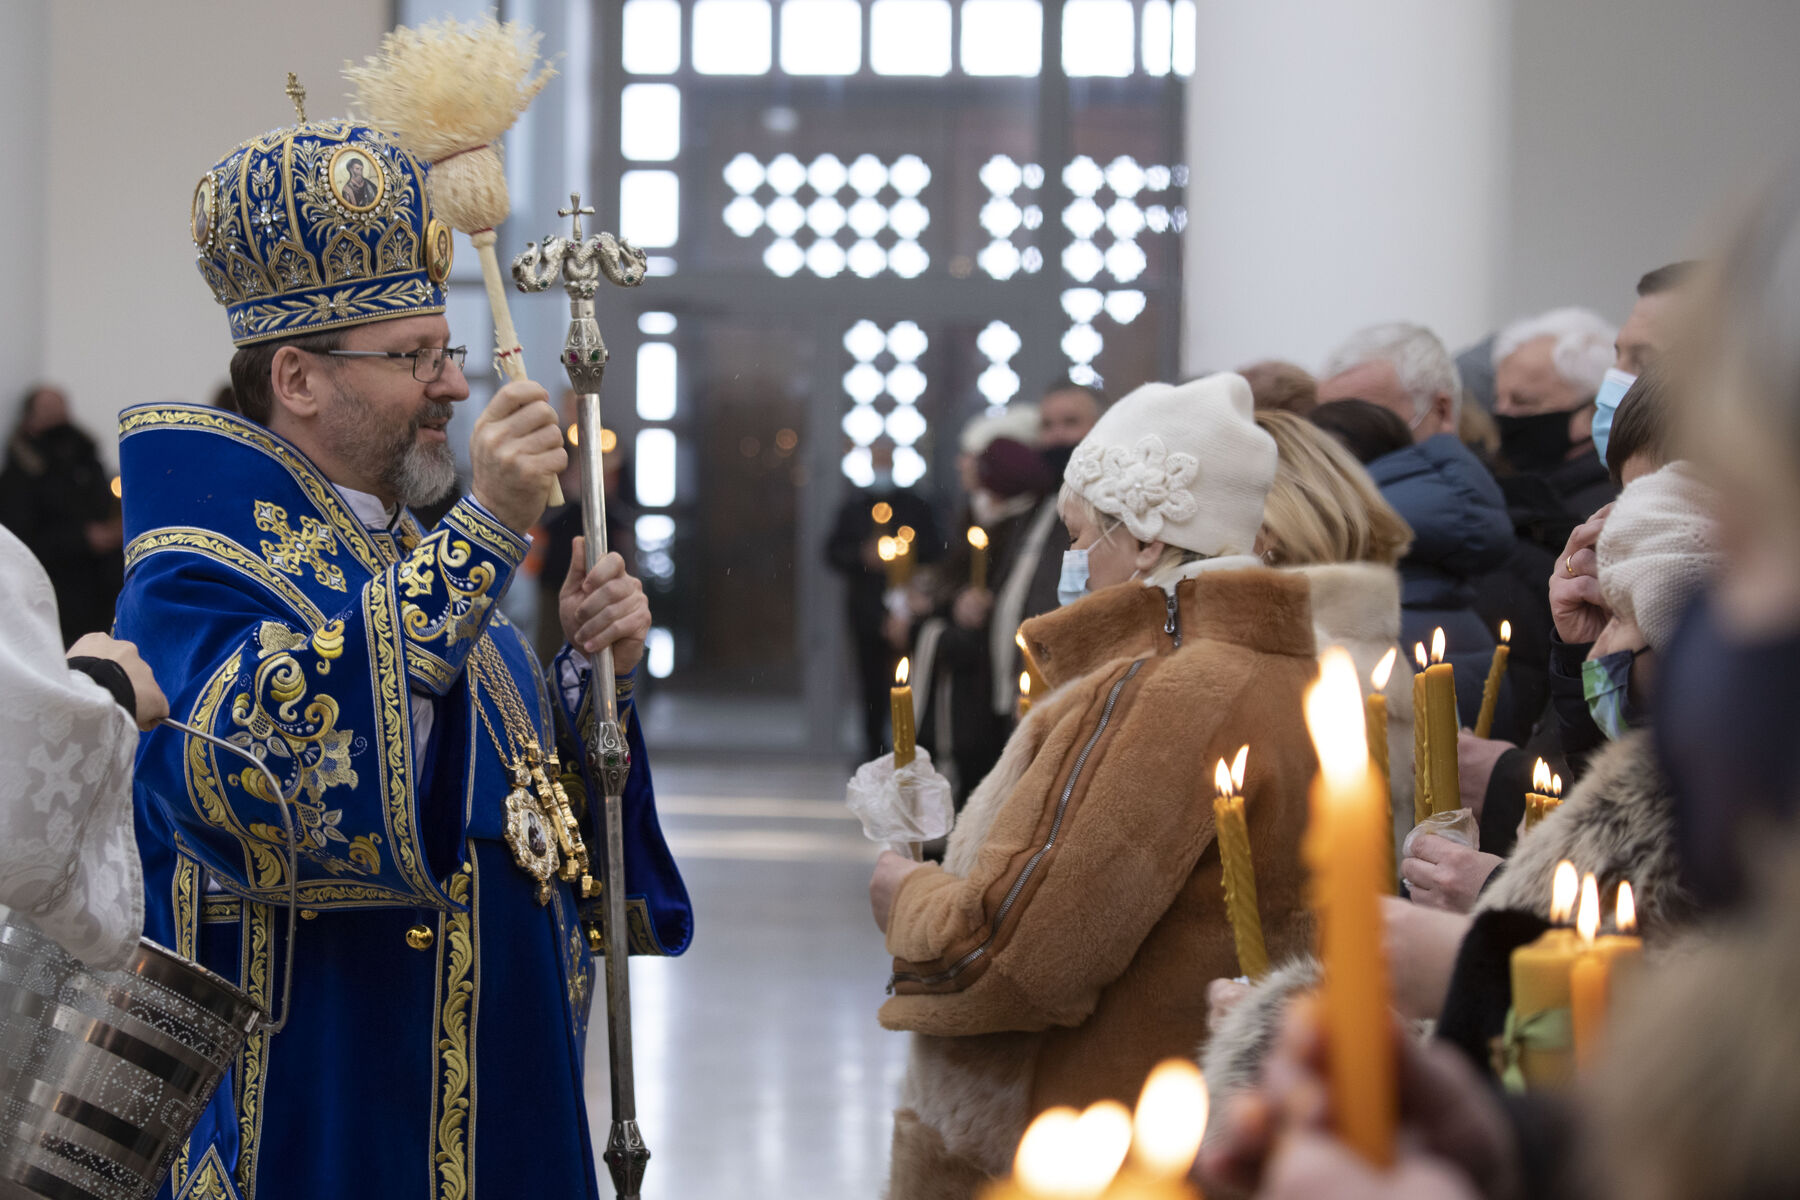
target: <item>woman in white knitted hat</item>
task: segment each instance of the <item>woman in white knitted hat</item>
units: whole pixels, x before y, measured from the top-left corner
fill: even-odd
[[[1248,743],[1247,816],[1262,929],[1270,962],[1302,950],[1308,938],[1298,848],[1315,760],[1301,717],[1302,692],[1316,671],[1307,581],[1266,567],[1252,554],[1277,461],[1274,441],[1253,422],[1251,391],[1240,376],[1223,374],[1185,384],[1141,387],[1107,412],[1069,460],[1062,511],[1071,539],[1068,605],[1022,626],[1032,663],[1052,690],[1011,737],[1000,761],[969,799],[940,868],[884,855],[870,891],[896,963],[883,1024],[916,1034],[895,1131],[889,1196],[896,1199],[967,1197],[1005,1170],[1031,1117],[1051,1105],[1134,1100],[1148,1071],[1161,1058],[1189,1054],[1205,1036],[1207,980],[1242,972],[1225,911],[1212,809],[1214,765]]]

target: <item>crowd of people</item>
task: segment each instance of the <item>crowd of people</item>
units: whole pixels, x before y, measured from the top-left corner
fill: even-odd
[[[1281,360],[1132,392],[1113,403],[1059,384],[1037,410],[974,419],[962,435],[965,508],[910,575],[882,568],[873,550],[901,496],[890,489],[845,505],[834,562],[870,565],[870,632],[883,656],[869,676],[872,740],[880,729],[875,689],[900,654],[926,666],[919,737],[955,784],[960,816],[931,862],[883,852],[869,890],[894,968],[881,1021],[913,1036],[893,1132],[892,1200],[971,1196],[1008,1172],[1029,1122],[1052,1106],[1132,1101],[1154,1063],[1174,1055],[1203,1063],[1216,1114],[1193,1176],[1209,1196],[1784,1196],[1800,1190],[1800,1161],[1782,1139],[1800,1062],[1783,988],[1800,960],[1783,941],[1800,883],[1800,846],[1786,833],[1800,788],[1800,761],[1786,732],[1800,667],[1800,190],[1793,177],[1714,256],[1647,271],[1623,326],[1573,306],[1520,318],[1459,358],[1423,323],[1383,323],[1349,333],[1315,373]],[[1413,683],[1404,666],[1386,684],[1398,894],[1382,901],[1399,1055],[1401,1140],[1393,1167],[1370,1165],[1334,1133],[1301,846],[1314,760],[1300,699],[1326,646],[1348,649],[1369,692],[1374,663],[1392,650],[1404,664],[1441,629],[1455,677],[1462,829],[1413,829]],[[1602,1054],[1569,1091],[1502,1088],[1512,1030],[1509,955],[1551,928],[1552,875],[1565,860],[1594,875],[1601,895],[1631,885],[1650,966],[1622,996]],[[1226,911],[1211,768],[1246,742],[1253,893],[1273,971],[1246,979]],[[1471,729],[1501,640],[1511,654],[1489,732]],[[1526,821],[1538,759],[1562,784],[1562,805]],[[962,534],[986,531],[987,564],[975,566]]]

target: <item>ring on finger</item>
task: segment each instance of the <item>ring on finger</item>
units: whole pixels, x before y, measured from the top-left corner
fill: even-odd
[[[1572,564],[1572,555],[1567,555],[1564,562],[1566,574],[1572,578],[1577,576]]]

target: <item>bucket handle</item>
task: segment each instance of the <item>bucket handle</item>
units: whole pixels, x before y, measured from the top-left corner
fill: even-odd
[[[287,928],[285,958],[279,1020],[264,1020],[260,1027],[262,1032],[273,1034],[283,1030],[290,1014],[297,912],[297,883],[298,871],[296,834],[290,806],[299,793],[300,781],[297,776],[292,794],[283,794],[279,780],[264,760],[241,746],[171,717],[163,717],[159,723],[171,727],[241,758],[261,771],[277,799],[287,846]]]

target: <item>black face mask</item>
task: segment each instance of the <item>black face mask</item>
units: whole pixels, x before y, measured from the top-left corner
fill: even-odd
[[[1060,486],[1067,466],[1075,447],[1071,446],[1045,447],[1039,451],[1039,455],[1050,468],[1057,485]]]
[[[1502,458],[1520,473],[1546,473],[1566,462],[1573,443],[1568,432],[1573,414],[1568,411],[1525,416],[1505,416],[1497,414],[1494,418],[1500,434]]]
[[[1800,741],[1794,737],[1795,712],[1800,711],[1800,630],[1759,642],[1738,642],[1720,629],[1711,603],[1703,598],[1685,620],[1661,661],[1657,690],[1655,733],[1658,755],[1675,791],[1677,832],[1683,878],[1704,907],[1728,904],[1742,896],[1747,881],[1742,848],[1768,826],[1788,823],[1800,805]]]

